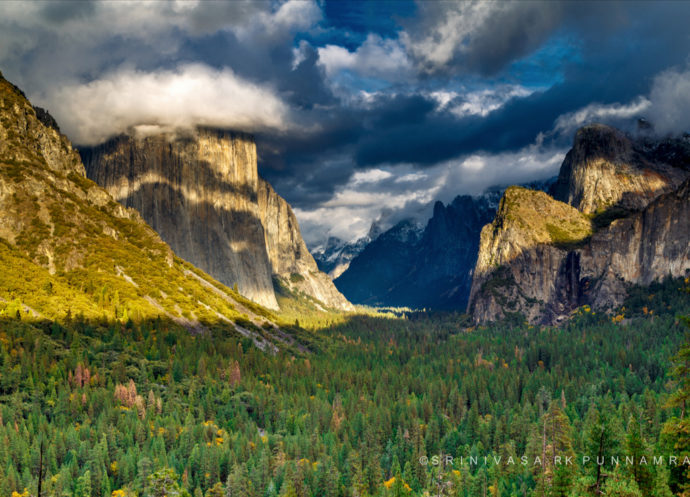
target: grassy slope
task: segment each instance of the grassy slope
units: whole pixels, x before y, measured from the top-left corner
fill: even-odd
[[[544,192],[514,186],[507,189],[504,195],[499,212],[499,216],[503,216],[503,223],[520,231],[521,235],[532,244],[545,243],[561,246],[571,246],[582,242],[592,235],[592,227],[589,217],[570,206],[554,199]]]

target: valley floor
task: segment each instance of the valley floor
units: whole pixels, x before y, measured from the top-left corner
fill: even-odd
[[[517,321],[473,329],[465,315],[406,312],[403,317],[381,314],[305,316],[292,331],[301,345],[267,355],[221,322],[196,337],[171,321],[37,321],[12,302],[3,302],[0,329],[0,496],[34,495],[53,496],[94,497],[140,495],[249,496],[482,495],[679,495],[688,489],[688,466],[681,463],[690,452],[690,429],[682,407],[689,393],[688,347],[682,348],[686,330],[682,316],[690,312],[689,282],[676,280],[647,289],[636,289],[617,315],[607,316],[583,307],[564,328],[534,327]],[[616,464],[616,458],[652,456],[665,456],[666,464]],[[553,464],[555,455],[575,461],[572,465]],[[603,457],[603,465],[584,462],[584,457]],[[670,359],[682,351],[674,371]],[[677,466],[669,463],[669,456],[679,457]]]

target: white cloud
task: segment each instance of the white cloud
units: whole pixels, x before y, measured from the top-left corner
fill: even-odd
[[[395,183],[417,182],[425,179],[428,177],[426,174],[419,172],[404,174],[395,178]]]
[[[324,69],[329,78],[335,78],[340,72],[346,70],[356,73],[361,77],[385,79],[389,81],[397,81],[407,77],[411,74],[412,65],[402,45],[396,40],[383,38],[375,34],[369,34],[364,42],[353,53],[343,47],[335,45],[327,45],[318,49],[319,63]]]
[[[511,0],[496,1],[479,0],[419,2],[415,22],[408,23],[398,37],[420,72],[430,74],[449,71],[453,74],[466,71],[488,74],[496,73],[508,64],[533,51],[552,35],[562,24],[563,18],[580,19],[585,18],[591,9],[564,2],[542,2]]]
[[[270,15],[267,25],[274,25],[285,29],[294,30],[302,30],[310,28],[311,26],[321,20],[322,15],[319,6],[312,0],[289,0],[282,4],[274,14]]]
[[[461,102],[455,105],[451,106],[450,111],[458,117],[463,117],[469,115],[476,115],[485,116],[501,107],[512,98],[529,96],[534,90],[515,85],[507,88],[493,89],[489,89],[473,92],[466,94]]]
[[[391,172],[380,169],[371,169],[366,171],[359,171],[355,173],[352,177],[351,181],[354,185],[358,185],[364,183],[375,183],[388,178],[393,175]]]
[[[431,26],[427,26],[422,35],[416,36],[406,31],[401,33],[401,40],[408,50],[421,64],[422,69],[431,72],[442,68],[449,64],[458,53],[465,53],[470,50],[473,37],[484,25],[497,9],[505,8],[504,2],[470,1],[472,2],[444,3],[438,8],[443,10]]]
[[[522,98],[528,96],[537,91],[537,88],[529,88],[518,85],[500,85],[500,86],[471,91],[447,90],[437,90],[429,93],[429,96],[437,102],[437,110],[447,110],[459,118],[465,117],[471,115],[478,115],[483,117],[487,115],[491,112],[498,109],[514,98]]]
[[[321,19],[321,10],[314,0],[290,0],[280,3],[272,11],[270,3],[250,0],[218,1],[178,0],[173,1],[119,0],[28,2],[16,0],[5,0],[0,5],[0,11],[7,22],[3,24],[9,29],[15,28],[50,31],[59,35],[60,39],[99,40],[119,35],[144,40],[153,40],[164,34],[171,35],[177,30],[196,36],[214,33],[220,30],[235,31],[239,34],[257,30],[276,32],[281,30],[296,31],[308,29]]]
[[[625,104],[617,103],[605,105],[597,103],[590,104],[576,111],[559,116],[556,121],[552,132],[568,135],[572,135],[579,128],[586,124],[597,122],[613,123],[619,121],[628,120],[639,116],[650,108],[651,101],[644,97],[639,97],[629,103]]]
[[[684,71],[674,70],[666,71],[660,74],[655,79],[650,94],[651,107],[649,113],[649,117],[657,132],[663,134],[685,132],[690,132],[690,68]]]
[[[435,174],[439,187],[435,198],[448,203],[459,194],[475,194],[480,193],[489,187],[499,185],[506,186],[551,178],[557,174],[567,151],[563,149],[550,149],[534,144],[517,151],[494,154],[481,153],[462,158],[454,159],[430,168],[427,173]]]
[[[411,164],[399,164],[370,169],[356,173],[331,198],[312,209],[295,209],[303,234],[309,246],[315,246],[324,242],[328,236],[336,236],[345,240],[354,240],[366,234],[373,222],[382,218],[382,213],[387,213],[382,227],[386,229],[399,220],[410,217],[424,225],[431,214],[433,202],[437,200],[448,203],[460,194],[477,194],[492,186],[518,184],[550,178],[556,175],[565,156],[566,150],[556,149],[545,149],[535,144],[518,151],[496,154],[476,154],[447,161],[419,171],[418,166]]]
[[[624,129],[633,129],[634,120],[641,117],[646,117],[652,124],[656,133],[661,135],[682,133],[690,131],[690,69],[682,70],[675,68],[660,73],[654,78],[649,94],[645,96],[641,95],[626,103],[619,103],[607,104],[593,103],[575,111],[561,115],[556,120],[553,128],[548,134],[552,135],[571,136],[579,128],[587,124],[598,122],[607,124]]]
[[[295,32],[311,29],[321,20],[321,11],[315,0],[290,0],[286,2],[257,2],[253,0],[215,1],[191,1],[95,0],[91,1],[59,0],[48,2],[5,1],[0,2],[0,65],[5,75],[24,89],[31,98],[51,87],[96,79],[124,62],[140,69],[170,68],[181,60],[189,61],[186,42],[217,33],[234,35],[227,38],[246,49],[246,57],[262,57],[274,47],[291,42]]]
[[[124,132],[131,127],[143,125],[173,128],[203,125],[234,128],[251,131],[268,128],[282,130],[288,125],[288,108],[272,90],[243,80],[228,69],[216,70],[200,64],[181,66],[175,71],[142,72],[130,69],[123,69],[105,75],[101,78],[86,84],[67,85],[51,91],[39,98],[38,103],[49,107],[64,130],[77,144],[95,144],[115,134]]]

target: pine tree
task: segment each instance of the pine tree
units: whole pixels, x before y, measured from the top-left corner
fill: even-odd
[[[183,493],[178,481],[178,476],[172,468],[165,468],[148,475],[146,490],[144,495],[147,497],[180,497]]]
[[[594,477],[593,489],[596,495],[600,493],[606,478],[610,475],[614,464],[611,456],[618,456],[618,449],[622,435],[622,429],[618,421],[617,414],[609,397],[608,396],[601,399],[598,406],[592,405],[587,413],[584,430],[585,434],[584,448],[586,456],[592,458],[585,466],[585,470]]]
[[[217,482],[214,486],[208,489],[205,494],[205,497],[225,497],[225,492],[223,488],[223,485],[219,482]]]
[[[317,495],[325,497],[336,497],[338,493],[338,484],[339,474],[337,469],[333,464],[330,457],[326,457],[323,462],[319,464],[316,479],[316,490]]]
[[[392,497],[402,497],[407,495],[400,465],[396,456],[393,461],[392,468],[392,476],[395,480],[389,490],[389,495]]]
[[[226,497],[253,497],[253,488],[249,476],[246,465],[242,463],[236,465],[231,473],[228,477],[226,485]]]
[[[539,463],[532,465],[537,481],[535,495],[542,496],[564,496],[568,494],[573,482],[573,478],[575,470],[570,421],[561,408],[561,404],[557,402],[551,402],[547,411],[542,415],[537,428],[532,430],[528,450],[529,461],[535,461],[538,457]]]
[[[686,416],[687,401],[690,397],[690,341],[688,341],[672,359],[674,364],[672,375],[677,383],[677,390],[670,398],[666,407],[673,409],[680,409],[680,417],[673,416],[664,424],[662,432],[663,439],[669,453],[676,455],[680,458],[690,457],[690,417]],[[690,468],[686,465],[678,465],[670,468],[670,487],[673,492],[681,495],[690,494]],[[690,327],[690,319],[684,317],[684,323]]]
[[[76,484],[75,488],[74,497],[92,497],[91,480],[91,474],[88,469],[83,475],[78,478]]]
[[[631,415],[629,422],[625,441],[626,455],[633,458],[633,464],[627,466],[630,474],[635,481],[643,495],[650,495],[654,487],[654,476],[649,465],[640,463],[642,457],[649,458],[649,454],[647,450],[647,445],[643,437],[641,427],[635,415]]]
[[[148,478],[151,473],[152,468],[152,464],[150,459],[144,457],[138,460],[137,466],[137,470],[136,487],[139,491],[143,493],[146,488],[148,484]]]
[[[608,478],[603,486],[602,494],[607,497],[642,497],[646,494],[642,493],[633,479],[629,478],[619,473],[615,473]]]

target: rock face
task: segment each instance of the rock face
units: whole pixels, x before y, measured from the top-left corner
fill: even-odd
[[[302,238],[297,220],[289,204],[275,192],[269,183],[260,178],[258,184],[258,204],[261,222],[265,231],[265,245],[273,274],[278,277],[293,291],[300,292],[319,301],[329,307],[344,310],[353,310],[354,308],[336,288],[328,276],[319,270],[315,261]]]
[[[351,301],[372,305],[404,306],[418,308],[453,309],[465,309],[471,284],[471,273],[476,260],[479,243],[479,234],[482,226],[492,219],[500,193],[492,192],[478,197],[459,196],[447,206],[438,201],[434,207],[433,215],[423,229],[408,221],[398,224],[368,244],[360,254],[352,260],[348,268],[334,283]]]
[[[229,287],[236,285],[241,294],[260,304],[273,309],[278,307],[271,277],[298,274],[312,284],[299,286],[305,293],[317,299],[326,298],[325,305],[347,310],[350,306],[330,282],[309,273],[317,268],[309,266],[295,217],[287,204],[258,175],[255,142],[251,136],[234,132],[200,128],[191,136],[156,135],[143,138],[120,136],[100,146],[81,151],[88,176],[106,189],[119,202],[140,212],[144,218],[179,255],[207,272]]]
[[[422,229],[410,221],[402,221],[383,233],[365,247],[363,251],[351,261],[348,269],[334,281],[338,289],[352,302],[369,305],[395,305],[399,306],[408,305],[408,301],[403,293],[409,289],[401,289],[399,284],[410,271]]]
[[[566,319],[574,308],[586,304],[596,309],[609,309],[622,304],[629,286],[633,284],[647,285],[663,278],[684,276],[690,269],[690,179],[678,183],[688,176],[684,140],[642,144],[633,142],[616,130],[601,126],[591,126],[578,131],[573,148],[564,161],[555,194],[571,205],[556,200],[543,193],[511,187],[506,191],[494,221],[483,229],[468,307],[476,322],[486,322],[520,312],[530,323],[554,323]],[[674,152],[659,154],[660,149]]]
[[[178,137],[167,135],[150,136],[140,140],[129,136],[118,137],[99,147],[81,150],[88,177],[103,187],[121,204],[136,209],[173,249],[178,255],[204,270],[229,287],[236,285],[241,294],[262,305],[274,309],[278,307],[273,290],[270,265],[265,248],[264,234],[257,201],[258,177],[256,166],[256,146],[249,135],[204,129],[199,129],[196,136]]]
[[[592,214],[612,208],[627,210],[640,210],[659,195],[676,189],[688,175],[688,169],[684,163],[669,164],[667,160],[674,161],[672,153],[668,158],[659,152],[660,145],[642,141],[634,141],[615,128],[599,124],[594,124],[582,128],[577,131],[572,148],[564,160],[554,191],[554,197],[575,207],[582,212]],[[682,140],[676,140],[675,146],[681,154],[685,153]],[[674,141],[666,141],[666,148],[674,148]]]

